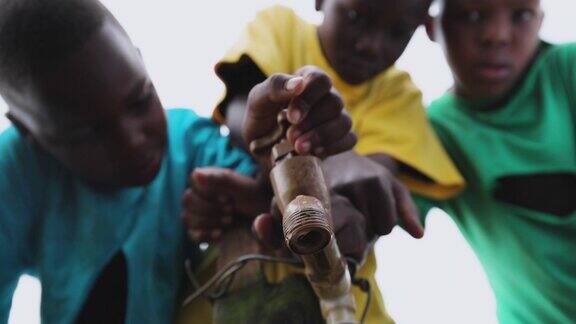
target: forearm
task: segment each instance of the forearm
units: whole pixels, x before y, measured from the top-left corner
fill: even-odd
[[[8,318],[10,311],[12,301],[12,297],[16,287],[17,283],[17,277],[13,277],[12,280],[4,282],[0,282],[0,324],[4,324],[8,322]]]
[[[221,72],[221,78],[225,81],[227,94],[226,98],[222,104],[221,110],[225,119],[225,125],[229,128],[230,134],[235,145],[247,150],[249,143],[245,143],[242,137],[242,128],[247,106],[247,101],[248,95],[253,87],[266,79],[266,76],[249,57],[244,57],[236,64]]]
[[[0,248],[0,324],[7,323],[12,301],[12,298],[18,282],[22,269],[17,261],[19,259],[11,248],[15,244],[8,244],[7,240],[4,240],[4,237],[0,237]]]
[[[379,154],[374,154],[368,155],[368,158],[387,169],[389,171],[393,174],[396,175],[400,172],[400,163],[389,155],[381,153],[377,153]]]
[[[433,180],[416,169],[406,164],[401,162],[386,154],[379,153],[377,154],[373,154],[368,156],[371,160],[386,168],[389,171],[396,176],[402,173],[411,177],[419,181],[432,184]]]

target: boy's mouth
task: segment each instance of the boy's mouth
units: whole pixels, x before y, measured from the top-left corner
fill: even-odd
[[[479,76],[483,79],[494,81],[502,81],[508,79],[512,72],[512,67],[510,64],[502,63],[486,62],[482,62],[484,63],[477,64],[474,69]]]
[[[160,168],[163,156],[163,154],[157,154],[153,156],[146,159],[140,163],[136,166],[134,171],[141,180],[145,182],[148,182],[154,179]]]
[[[354,83],[358,83],[363,82],[377,74],[377,70],[376,65],[373,61],[369,61],[361,59],[348,59],[342,61],[340,65],[340,70],[350,79],[354,79]],[[345,81],[350,81],[349,79]]]

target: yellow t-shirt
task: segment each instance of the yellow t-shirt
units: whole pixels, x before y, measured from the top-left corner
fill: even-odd
[[[391,68],[383,72],[371,80],[360,85],[350,85],[342,81],[326,60],[319,43],[316,26],[301,19],[290,9],[280,6],[275,6],[258,13],[255,19],[248,25],[235,45],[216,66],[216,72],[228,87],[230,83],[229,75],[234,73],[235,66],[245,57],[250,58],[266,76],[276,73],[293,73],[305,65],[315,65],[325,71],[331,78],[335,87],[343,97],[345,106],[353,121],[353,129],[359,138],[355,149],[359,154],[368,155],[378,153],[385,153],[417,170],[432,179],[435,183],[425,183],[402,173],[399,178],[413,191],[434,198],[446,198],[460,191],[464,185],[464,181],[448,157],[435,134],[428,123],[421,99],[421,93],[413,84],[407,73]],[[359,269],[358,276],[369,280],[372,288],[372,299],[366,323],[394,323],[387,314],[375,279],[376,263],[375,252],[371,250],[364,265]],[[266,268],[267,278],[273,282],[278,282],[289,273],[296,270],[286,266],[274,265]],[[206,317],[210,315],[207,302],[199,302],[186,312],[193,318]],[[354,293],[357,305],[357,316],[359,319],[366,302],[366,295],[354,286]],[[229,99],[227,94],[215,110],[213,117],[217,122],[224,122],[222,103]]]

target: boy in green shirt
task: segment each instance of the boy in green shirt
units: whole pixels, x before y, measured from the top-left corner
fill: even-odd
[[[453,91],[432,103],[429,116],[441,140],[468,183],[468,188],[458,197],[445,201],[420,200],[422,206],[438,206],[451,215],[482,263],[496,296],[499,320],[503,323],[573,323],[576,316],[576,237],[576,44],[550,45],[540,40],[539,32],[543,17],[539,0],[446,0],[441,3],[440,14],[427,25],[430,37],[442,45],[455,79]]]

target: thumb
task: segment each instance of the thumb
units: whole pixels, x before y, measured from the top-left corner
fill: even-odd
[[[422,238],[424,234],[424,228],[420,219],[417,207],[415,205],[408,190],[402,185],[394,181],[393,186],[394,194],[396,198],[396,204],[398,209],[400,225],[414,238]]]
[[[269,209],[269,199],[262,187],[262,184],[255,179],[240,174],[230,169],[209,167],[194,170],[191,176],[192,187],[198,195],[209,201],[216,202],[224,206],[229,206],[236,212],[244,216],[251,218]]]
[[[303,91],[305,86],[303,77],[284,74],[274,74],[263,82],[255,86],[250,92],[248,99],[248,104],[244,122],[244,138],[247,144],[256,139],[268,135],[276,126],[278,113],[283,109],[287,108],[291,101]],[[288,116],[292,120],[297,120],[300,116]]]
[[[286,74],[274,74],[263,82],[255,86],[249,94],[249,108],[253,116],[258,117],[273,116],[271,117],[276,118],[278,111],[285,108],[293,98],[297,96],[303,91],[305,86],[303,77],[299,76],[294,76]]]
[[[279,219],[270,214],[266,213],[260,215],[254,220],[252,228],[254,234],[259,241],[265,246],[274,250],[278,249],[282,246],[282,242],[283,238],[281,225]]]
[[[191,177],[192,186],[197,190],[197,192],[204,196],[213,196],[238,192],[242,192],[242,190],[250,185],[254,180],[239,174],[229,169],[209,167],[205,168],[198,168],[193,171]]]

